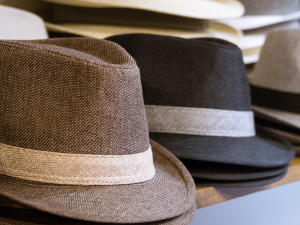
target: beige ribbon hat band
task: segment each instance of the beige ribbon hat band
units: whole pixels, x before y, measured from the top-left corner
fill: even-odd
[[[72,185],[107,185],[130,184],[143,182],[149,180],[154,177],[155,171],[151,147],[144,152],[136,154],[126,155],[99,155],[77,154],[71,154],[51,152],[28,149],[0,144],[0,174],[31,181],[46,183]]]
[[[162,106],[154,105],[146,105],[146,111],[148,122],[150,132],[166,133],[185,134],[194,135],[215,136],[238,137],[248,137],[255,136],[255,129],[253,111],[241,111],[225,110],[201,108],[181,107]]]

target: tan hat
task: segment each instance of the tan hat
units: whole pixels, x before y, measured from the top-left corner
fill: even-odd
[[[73,0],[45,0],[45,1],[59,4],[63,4],[67,5],[84,7],[103,8],[127,8],[143,10],[151,11],[168,14],[192,18],[209,19],[228,18],[232,18],[242,16],[245,10],[243,5],[239,1],[233,0],[220,1],[220,0],[174,0],[171,1],[167,0],[148,0],[146,1],[136,0]]]
[[[0,41],[0,63],[1,67],[0,100],[0,194],[20,203],[41,211],[68,218],[105,223],[140,223],[153,222],[175,218],[185,213],[195,205],[195,185],[191,176],[181,162],[169,152],[155,142],[149,142],[148,126],[144,106],[139,70],[134,60],[125,50],[115,43],[98,39],[82,38],[66,38],[35,41]]]
[[[300,57],[300,30],[277,30],[269,33],[264,46],[263,46],[259,62],[256,65],[253,72],[250,77],[253,107],[252,108],[257,116],[278,123],[300,129],[300,77],[300,69],[299,65]]]
[[[46,30],[45,25],[42,19],[36,15],[32,13],[18,9],[10,7],[0,5],[0,39],[28,40],[39,39],[45,39],[49,37]]]
[[[258,61],[261,48],[263,45],[265,41],[267,34],[271,31],[275,30],[292,29],[299,29],[299,21],[295,20],[297,21],[291,21],[264,27],[256,29],[244,31],[244,35],[241,39],[241,40],[238,44],[238,45],[242,50],[245,64],[254,63]]]

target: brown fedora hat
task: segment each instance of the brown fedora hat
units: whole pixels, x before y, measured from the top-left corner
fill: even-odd
[[[32,208],[23,205],[2,196],[0,196],[0,224],[11,225],[15,225],[19,224],[26,225],[34,225],[38,224],[43,225],[95,225],[100,223],[97,223],[77,220],[55,216],[51,214],[41,212]],[[183,214],[179,216],[174,218],[156,222],[148,223],[146,224],[150,225],[176,225],[189,224],[193,219],[195,215],[196,211],[196,205],[193,205],[193,207]]]
[[[250,77],[251,91],[253,107],[252,108],[257,117],[292,127],[300,129],[300,109],[299,105],[300,101],[300,86],[298,85],[300,81],[300,69],[298,65],[300,58],[300,30],[296,29],[292,30],[278,30],[269,33],[263,47],[259,61],[255,66],[254,70]]]
[[[63,217],[94,222],[109,223],[139,223],[154,222],[177,217],[187,212],[195,204],[195,185],[189,173],[180,161],[168,151],[154,142],[149,142],[147,121],[144,106],[139,70],[133,58],[120,46],[111,42],[97,39],[81,38],[68,38],[33,41],[0,41],[1,55],[0,59],[2,79],[0,90],[0,144],[0,194],[18,202],[44,212]]]

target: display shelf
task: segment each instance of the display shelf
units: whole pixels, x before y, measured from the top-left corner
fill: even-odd
[[[229,187],[231,188],[219,187],[205,187],[197,188],[196,194],[196,198],[197,208],[200,208],[208,206],[219,203],[239,197],[243,196],[260,191],[276,187],[293,182],[300,180],[300,157],[296,157],[291,163],[287,173],[284,178],[278,181],[268,185],[256,187],[249,187],[235,188]]]

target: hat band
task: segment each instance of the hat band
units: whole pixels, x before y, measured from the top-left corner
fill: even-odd
[[[154,177],[155,171],[151,146],[144,152],[136,154],[126,155],[99,155],[77,154],[72,154],[51,152],[35,150],[0,144],[0,174],[31,181],[46,183],[72,185],[109,185],[130,184],[143,182],[149,180]]]
[[[260,87],[256,86],[250,85],[253,105],[262,106],[269,108],[296,113],[300,113],[300,95],[295,93],[291,93],[274,90]]]
[[[153,105],[146,105],[146,111],[148,122],[150,132],[166,133],[185,134],[195,135],[212,136],[242,137],[248,137],[255,136],[254,116],[252,111],[238,111],[224,110],[200,108],[180,107],[163,106]]]

